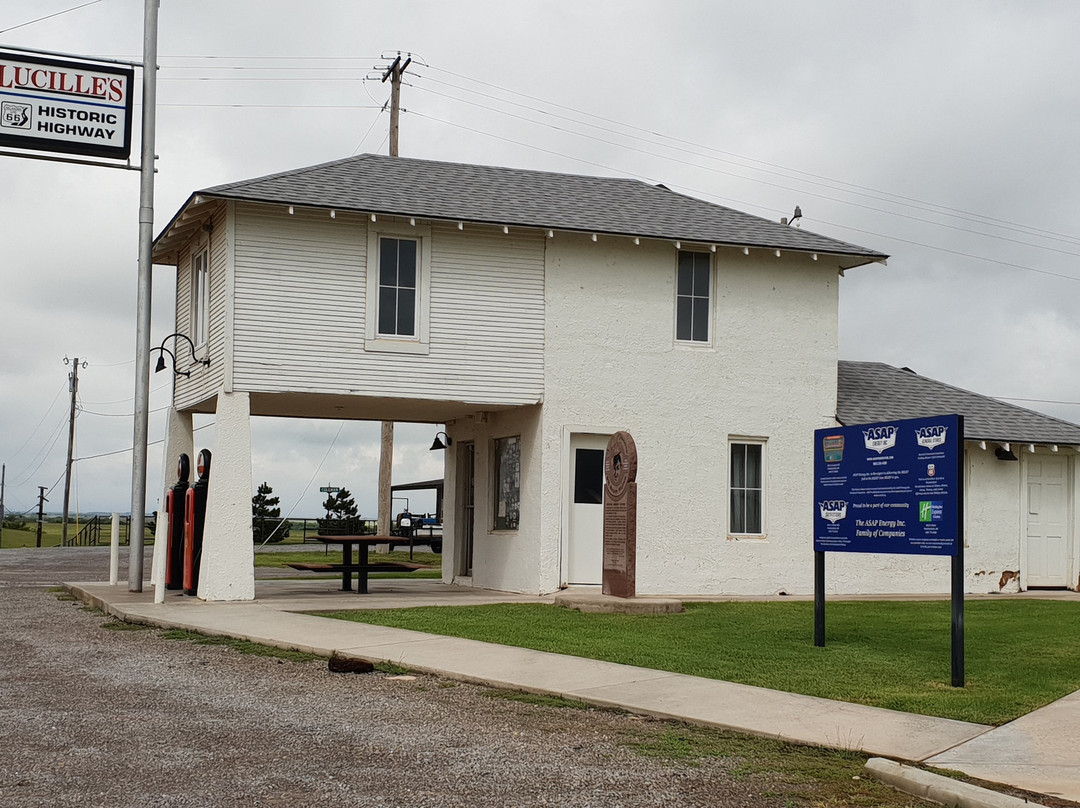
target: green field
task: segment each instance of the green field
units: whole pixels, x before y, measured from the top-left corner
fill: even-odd
[[[551,605],[514,605],[335,612],[326,616],[536,649],[754,685],[762,687],[980,723],[1003,724],[1080,688],[1080,602],[1001,600],[970,601],[966,606],[966,688],[950,687],[950,608],[948,602],[835,602],[828,605],[826,648],[813,646],[813,602],[690,603],[683,614],[648,616],[582,613]]]

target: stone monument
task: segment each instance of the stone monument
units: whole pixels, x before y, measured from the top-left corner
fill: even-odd
[[[628,432],[619,431],[610,438],[605,455],[604,535],[603,542],[603,594],[632,599],[636,593],[636,560],[637,452],[635,442]]]

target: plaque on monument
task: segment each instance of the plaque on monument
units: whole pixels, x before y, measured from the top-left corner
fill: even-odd
[[[629,432],[621,431],[614,434],[608,443],[605,456],[604,528],[602,593],[632,599],[636,593],[636,558],[637,452],[635,443]]]

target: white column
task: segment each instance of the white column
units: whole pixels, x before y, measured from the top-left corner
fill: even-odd
[[[218,393],[215,429],[215,439],[212,454],[198,594],[204,600],[221,601],[254,600],[254,560],[252,530],[252,499],[253,491],[251,466],[250,403],[248,393],[226,393],[223,389]]]
[[[119,578],[118,574],[119,564],[119,552],[120,514],[114,512],[111,517],[110,554],[110,585],[117,585]]]
[[[170,407],[167,414],[166,433],[163,454],[163,471],[155,533],[154,551],[152,561],[151,582],[154,587],[154,603],[164,603],[168,537],[167,516],[164,511],[165,493],[177,482],[179,455],[186,453],[189,457],[192,483],[198,478],[195,469],[196,459],[193,449],[193,418],[190,412],[184,413],[178,412],[174,407]]]

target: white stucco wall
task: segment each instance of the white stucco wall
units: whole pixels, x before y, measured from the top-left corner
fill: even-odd
[[[544,587],[539,573],[543,505],[548,495],[538,483],[542,480],[541,407],[531,406],[459,419],[446,427],[455,444],[447,451],[447,497],[444,503],[444,523],[447,529],[444,544],[444,581],[461,580],[454,573],[458,563],[455,526],[458,519],[456,489],[457,452],[463,442],[473,441],[475,448],[475,490],[473,571],[470,583],[477,587],[536,594],[551,591],[554,587]],[[521,495],[519,528],[513,531],[494,530],[494,440],[515,435],[521,436]]]
[[[980,449],[978,444],[969,442],[965,448],[965,591],[969,593],[1002,592],[1001,577],[1007,571],[1014,574],[1020,571],[1021,534],[1023,527],[1020,498],[1022,463],[997,461],[991,444],[987,450]],[[828,593],[859,594],[894,593],[949,593],[951,585],[951,557],[845,553],[828,553],[826,563],[827,567],[826,580]],[[1003,591],[1015,591],[1019,583],[1007,575]]]
[[[717,293],[713,347],[678,346],[674,339],[676,251],[673,244],[601,238],[598,242],[562,234],[548,241],[546,285],[547,320],[546,375],[543,423],[542,508],[539,543],[539,588],[548,592],[563,583],[566,554],[562,492],[566,486],[565,447],[571,431],[630,431],[639,448],[639,485],[637,590],[640,594],[757,593],[807,591],[812,584],[811,521],[811,445],[813,429],[833,423],[836,389],[837,267],[805,256],[722,250],[715,255]],[[766,439],[766,536],[733,540],[727,532],[728,440],[735,436]]]

